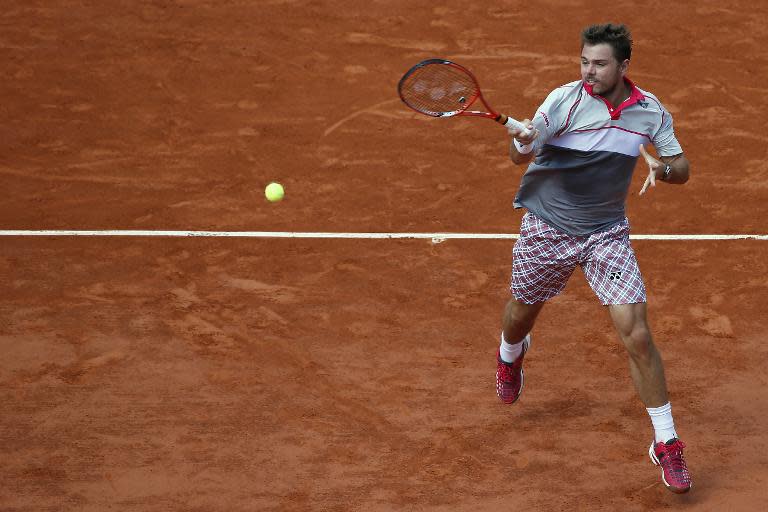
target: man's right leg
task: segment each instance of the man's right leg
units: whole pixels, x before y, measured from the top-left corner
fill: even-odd
[[[578,240],[551,227],[531,213],[526,213],[522,219],[520,235],[513,248],[512,276],[510,286],[512,297],[507,303],[503,314],[502,342],[497,355],[496,387],[498,396],[504,403],[511,404],[519,398],[523,385],[522,361],[530,343],[529,333],[544,303],[561,292],[578,263],[580,247]]]
[[[496,388],[498,397],[506,404],[512,404],[519,398],[524,384],[523,359],[530,345],[530,338],[529,334],[538,315],[545,302],[530,304],[522,303],[513,298],[509,300],[504,310],[501,343],[497,356]]]
[[[502,325],[504,340],[510,344],[515,344],[521,342],[526,335],[532,330],[535,321],[545,302],[539,302],[531,304],[525,304],[513,298],[507,302],[504,312]]]

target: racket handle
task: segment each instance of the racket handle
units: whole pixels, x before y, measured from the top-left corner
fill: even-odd
[[[521,135],[526,136],[532,132],[526,128],[523,124],[511,117],[501,114],[497,121],[499,122],[509,129],[514,129],[520,132]]]

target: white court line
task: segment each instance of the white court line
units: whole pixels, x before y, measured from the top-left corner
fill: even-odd
[[[359,232],[291,232],[265,231],[184,231],[150,230],[0,230],[0,236],[22,237],[33,236],[74,237],[78,236],[93,237],[227,237],[252,238],[303,238],[326,239],[430,239],[434,241],[453,239],[517,239],[519,234],[489,233],[395,233]],[[768,235],[748,234],[646,234],[630,235],[633,240],[742,240],[747,239],[768,240]]]

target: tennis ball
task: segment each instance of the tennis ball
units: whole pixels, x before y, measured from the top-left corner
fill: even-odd
[[[271,182],[265,189],[265,195],[267,199],[271,202],[277,202],[283,199],[284,195],[284,189],[282,185],[275,182]]]

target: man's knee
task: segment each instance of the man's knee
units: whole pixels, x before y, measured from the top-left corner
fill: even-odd
[[[506,305],[503,320],[503,327],[505,338],[508,343],[515,343],[521,340],[532,328],[537,316],[544,303],[526,304],[519,302],[512,298]]]
[[[655,349],[650,330],[645,322],[637,322],[630,327],[620,330],[619,334],[629,355],[635,359],[645,360],[650,358]]]
[[[645,303],[638,303],[636,304],[627,304],[611,306],[610,313],[617,331],[630,356],[637,359],[646,359],[652,356],[655,349],[646,317],[646,307]]]

